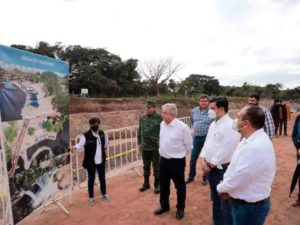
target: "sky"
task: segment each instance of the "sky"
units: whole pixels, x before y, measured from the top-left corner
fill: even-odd
[[[270,83],[282,83],[284,89],[300,86],[300,0],[155,0],[22,0],[0,0],[1,11],[0,18],[1,29],[0,34],[0,45],[21,44],[34,47],[38,41],[45,41],[51,44],[59,41],[64,45],[80,45],[84,47],[103,48],[114,54],[118,55],[124,60],[132,58],[138,59],[140,64],[150,60],[157,60],[168,57],[179,63],[183,63],[183,68],[174,76],[175,80],[181,81],[191,74],[203,74],[216,77],[222,85],[233,85],[240,86],[245,82],[250,84],[263,86]]]

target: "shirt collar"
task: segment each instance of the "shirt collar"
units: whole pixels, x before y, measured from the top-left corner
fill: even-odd
[[[171,127],[175,126],[175,124],[178,119],[176,118],[175,118],[170,122],[172,123],[167,124],[164,120],[163,123],[166,127],[167,126],[173,126]]]
[[[95,132],[91,130],[93,135],[93,136],[98,137],[99,137],[99,132]]]
[[[229,117],[227,113],[217,121],[216,119],[215,122],[217,125],[223,123],[223,121],[224,121]]]
[[[248,138],[245,138],[245,142],[248,142],[255,138],[257,136],[261,135],[261,134],[266,132],[264,131],[262,127],[261,129],[257,130],[251,134]]]

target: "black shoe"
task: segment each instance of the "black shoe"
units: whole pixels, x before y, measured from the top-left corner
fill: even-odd
[[[190,178],[190,176],[186,181],[185,183],[188,184],[194,181],[194,178]]]
[[[154,194],[159,194],[160,192],[160,188],[158,187],[156,188],[154,188]]]
[[[150,185],[144,185],[140,188],[139,189],[140,192],[144,192],[146,190],[150,188]]]
[[[169,208],[165,208],[159,207],[161,208],[156,209],[154,212],[155,215],[160,215],[170,210]]]
[[[184,210],[180,210],[178,209],[176,213],[176,218],[177,220],[181,220],[184,216]]]
[[[203,187],[204,186],[208,185],[208,181],[207,180],[203,180],[201,183]]]

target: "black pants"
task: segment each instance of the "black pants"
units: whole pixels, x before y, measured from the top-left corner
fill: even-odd
[[[160,203],[162,208],[169,208],[170,183],[171,179],[174,183],[177,191],[177,209],[184,210],[185,206],[186,192],[186,187],[184,174],[186,161],[185,163],[185,158],[179,159],[168,159],[161,157],[160,164],[160,183],[161,187],[160,194]]]
[[[98,164],[92,167],[87,168],[88,176],[88,188],[89,198],[93,198],[94,196],[94,186],[95,176],[96,170],[97,170],[100,183],[100,190],[102,194],[102,195],[106,194],[106,189],[105,172],[105,163],[100,163],[102,164]]]
[[[283,122],[283,128],[284,126],[283,130],[284,128],[284,135],[287,135],[287,119],[284,119]],[[280,131],[280,133],[281,133],[281,132]]]

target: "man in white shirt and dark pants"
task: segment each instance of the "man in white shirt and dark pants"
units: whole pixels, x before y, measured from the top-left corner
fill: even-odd
[[[176,104],[169,103],[162,106],[162,113],[161,113],[163,120],[160,127],[159,152],[161,157],[160,160],[160,183],[161,187],[160,198],[160,208],[154,211],[154,214],[159,215],[165,212],[169,211],[170,207],[169,203],[170,187],[170,182],[172,179],[177,190],[177,206],[176,219],[181,219],[184,217],[184,213],[186,194],[186,187],[184,175],[186,162],[185,161],[185,157],[187,152],[191,151],[192,147],[192,138],[190,129],[187,125],[176,118],[177,114],[177,109]]]
[[[275,174],[275,155],[272,143],[269,137],[264,131],[265,113],[259,106],[247,106],[238,113],[238,118],[236,124],[237,129],[243,137],[233,156],[222,183],[218,185],[217,189],[221,198],[226,198],[231,197],[232,212],[234,225],[263,225],[270,208],[270,198],[271,187]]]
[[[210,187],[212,204],[213,224],[216,225],[228,225],[232,224],[232,219],[230,203],[228,200],[221,200],[217,191],[217,185],[223,180],[223,176],[231,160],[232,155],[240,140],[240,134],[236,131],[232,129],[233,120],[228,116],[228,100],[223,97],[216,97],[210,101],[209,108],[209,116],[216,119],[210,125],[205,143],[200,156],[203,172],[208,174],[208,178]]]

